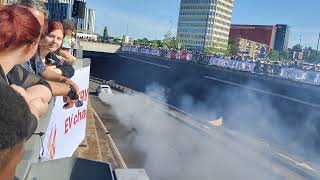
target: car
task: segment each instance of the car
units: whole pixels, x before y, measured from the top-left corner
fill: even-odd
[[[99,95],[100,93],[104,93],[102,94],[106,93],[111,95],[112,93],[111,87],[109,85],[101,84],[101,86],[100,84],[96,90],[97,95]]]

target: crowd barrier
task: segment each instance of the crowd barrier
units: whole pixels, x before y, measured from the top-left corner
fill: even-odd
[[[164,50],[148,48],[126,47],[122,47],[122,52],[128,52],[149,55],[168,58],[169,59],[187,61],[193,63],[211,66],[215,66],[234,70],[247,72],[254,73],[263,74],[271,76],[275,76],[290,80],[303,82],[316,85],[320,85],[320,72],[318,71],[306,70],[302,70],[297,68],[293,68],[283,67],[279,65],[271,64],[259,64],[255,62],[236,60],[232,60],[224,58],[220,58],[215,56],[212,56],[193,54],[189,52],[180,52]]]
[[[58,159],[67,157],[71,157],[74,152],[83,140],[85,137],[88,98],[88,94],[90,71],[90,59],[82,59],[77,61],[75,68],[75,74],[73,78],[73,81],[78,84],[81,90],[80,100],[83,101],[83,105],[78,107],[75,106],[70,109],[64,109],[63,106],[64,105],[62,97],[57,97],[51,101],[47,115],[42,119],[40,121],[35,134],[25,143],[25,154],[24,158],[17,168],[16,177],[21,180],[26,178],[30,170],[33,165],[45,161]]]

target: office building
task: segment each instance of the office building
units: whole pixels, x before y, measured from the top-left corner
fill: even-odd
[[[85,11],[85,13],[83,21],[78,25],[78,29],[79,29],[90,32],[95,32],[96,28],[96,11],[93,9],[86,8]]]
[[[177,36],[181,37],[184,43],[185,48],[189,49],[204,50],[210,47],[226,49],[228,44],[229,34],[232,16],[232,13],[234,0],[181,0],[178,24]]]
[[[284,51],[286,51],[288,48],[288,44],[290,33],[290,27],[287,25],[277,24],[276,27],[277,28],[275,36],[275,40],[274,44],[273,49],[281,52]]]
[[[269,50],[272,49],[282,52],[281,51],[287,50],[288,46],[288,42],[290,33],[290,27],[287,25],[242,25],[232,24],[230,30],[230,36],[229,38],[235,41],[240,38],[246,39],[267,45],[269,48]]]
[[[270,50],[273,47],[274,43],[276,31],[276,26],[262,25],[231,25],[230,32],[230,39],[234,41],[236,41],[240,38],[246,39],[249,40],[263,44],[269,47]]]
[[[238,53],[249,56],[250,57],[255,59],[258,58],[262,51],[263,50],[261,49],[266,50],[270,48],[266,45],[258,42],[252,41],[247,39],[239,38],[236,42],[238,50]]]

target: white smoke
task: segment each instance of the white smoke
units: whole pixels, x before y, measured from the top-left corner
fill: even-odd
[[[156,180],[166,180],[170,179],[179,180],[195,180],[200,179],[204,180],[221,179],[281,179],[279,175],[276,166],[272,160],[265,156],[266,151],[268,151],[268,145],[260,141],[226,129],[207,128],[200,123],[199,127],[205,128],[202,130],[192,127],[199,122],[187,123],[179,121],[174,118],[175,114],[168,113],[168,107],[162,106],[141,94],[116,94],[112,96],[101,96],[102,100],[111,105],[113,111],[122,125],[135,132],[132,141],[133,148],[137,149],[145,154],[144,160],[144,167],[135,167],[138,168],[145,168],[151,179]],[[274,136],[278,137],[279,130],[276,125],[271,123],[270,118],[277,115],[272,109],[249,94],[248,97],[252,102],[252,106],[261,106],[257,114],[247,121],[241,119],[241,114],[245,111],[250,111],[251,107],[238,103],[234,103],[230,111],[232,117],[236,119],[237,126],[244,126],[243,129],[248,129],[247,122],[254,121],[258,118],[262,120],[260,124],[255,125],[257,129],[254,131],[269,132],[271,127],[274,133]],[[201,114],[203,120],[217,117],[214,109],[208,108],[207,102],[197,103],[189,96],[185,96],[182,102],[183,106],[187,109],[197,110],[196,114]],[[156,84],[147,87],[145,93],[163,102],[166,102],[166,90]],[[269,111],[264,118],[266,107]]]

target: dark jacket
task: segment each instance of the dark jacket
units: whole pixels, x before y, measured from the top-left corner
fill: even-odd
[[[46,65],[53,65],[55,66],[62,71],[62,75],[65,77],[70,78],[74,76],[75,71],[72,65],[71,65],[67,62],[59,59],[54,53],[49,53],[46,57]]]
[[[0,65],[0,74],[1,74],[0,78],[0,82],[2,82],[6,84],[11,85],[13,84],[24,88],[26,89],[32,86],[37,85],[42,85],[48,87],[52,93],[52,91],[51,87],[48,82],[39,76],[32,73],[27,70],[20,65],[15,65],[7,75],[7,77],[3,71],[2,67]]]
[[[26,88],[30,87],[34,85],[44,85],[48,87],[51,91],[51,89],[50,85],[39,77],[30,73],[21,66],[19,65],[15,65],[12,69],[6,76],[1,66],[0,67],[0,85],[12,85],[12,84]],[[38,122],[36,118],[33,114],[30,114],[30,117],[24,117],[27,118],[23,120],[28,120],[27,127],[26,126],[27,132],[27,136],[26,138],[28,139],[33,135],[37,128]]]

